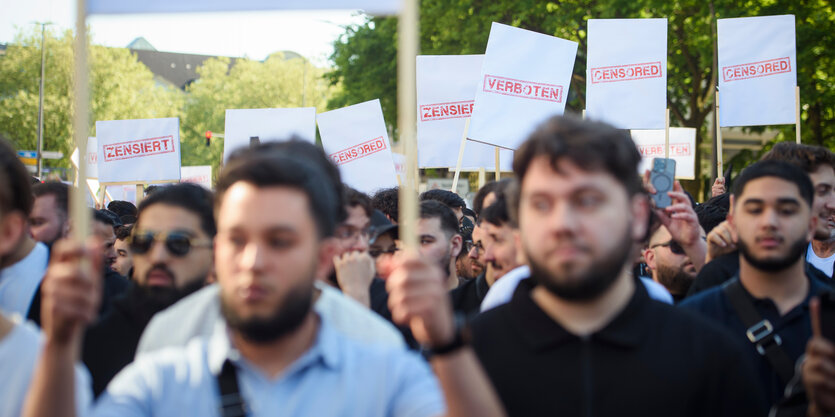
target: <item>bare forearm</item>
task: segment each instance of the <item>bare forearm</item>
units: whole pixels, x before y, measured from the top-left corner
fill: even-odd
[[[447,405],[448,411],[447,416],[502,416],[506,415],[495,391],[471,348],[466,347],[455,352],[433,358],[431,362],[433,368],[440,381]]]
[[[76,343],[62,346],[57,346],[47,341],[40,356],[25,400],[23,417],[75,417],[76,406],[75,401],[75,376],[74,364],[77,358],[80,344]]]

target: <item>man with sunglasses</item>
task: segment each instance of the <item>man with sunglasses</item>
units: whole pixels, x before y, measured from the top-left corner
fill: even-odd
[[[142,201],[138,209],[138,220],[128,241],[133,258],[133,286],[121,297],[114,300],[112,310],[87,330],[82,357],[93,378],[94,392],[98,395],[106,388],[107,384],[122,368],[133,360],[142,333],[153,315],[203,286],[212,269],[212,240],[216,232],[214,220],[211,192],[192,184],[179,184],[161,188]]]
[[[643,250],[643,257],[652,275],[652,279],[666,288],[672,296],[675,304],[684,299],[700,268],[704,263],[705,245],[705,233],[699,226],[694,212],[691,207],[692,218],[688,217],[689,221],[695,221],[694,227],[699,230],[700,239],[690,242],[685,246],[680,243],[680,238],[673,237],[666,226],[662,225],[650,236],[647,247]],[[691,256],[697,259],[702,259],[701,263],[692,261]]]

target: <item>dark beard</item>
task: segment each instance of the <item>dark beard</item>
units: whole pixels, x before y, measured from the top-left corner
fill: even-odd
[[[229,328],[240,333],[245,340],[258,344],[263,344],[275,341],[299,328],[310,311],[312,306],[313,288],[312,283],[306,283],[292,289],[272,314],[267,317],[258,317],[246,318],[240,317],[221,296],[221,312]]]
[[[802,257],[806,250],[809,242],[804,237],[797,240],[790,245],[785,256],[779,258],[761,259],[756,259],[747,246],[741,239],[738,242],[739,251],[747,262],[755,268],[762,271],[772,271],[776,272],[785,270],[793,265]]]
[[[615,246],[613,251],[592,262],[589,270],[578,278],[568,282],[560,277],[551,276],[548,270],[534,261],[532,257],[528,256],[531,272],[531,277],[537,285],[541,285],[559,298],[570,301],[587,301],[595,299],[605,292],[617,279],[630,255],[633,243],[629,233],[632,227],[627,227],[625,236],[621,240],[621,244]]]
[[[204,286],[205,280],[199,279],[188,284],[181,288],[133,285],[121,302],[131,310],[138,323],[147,324],[154,314],[167,308],[174,304],[181,299],[195,292]]]
[[[685,272],[680,268],[675,268],[664,265],[657,265],[657,274],[659,282],[673,295],[683,295],[687,293],[695,278],[691,275]]]

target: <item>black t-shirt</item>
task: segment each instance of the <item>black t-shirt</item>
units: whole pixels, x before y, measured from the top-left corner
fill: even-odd
[[[720,256],[704,265],[697,275],[687,294],[687,298],[709,289],[723,284],[738,274],[740,266],[739,259],[740,255],[738,251]],[[828,276],[810,263],[806,261],[806,274],[811,277],[825,283],[831,281]]]
[[[113,308],[113,301],[120,296],[127,292],[131,282],[125,277],[114,271],[108,267],[104,267],[103,274],[103,278],[102,297],[98,317],[101,318],[108,314]],[[37,289],[28,313],[26,318],[41,326],[41,301],[42,297],[41,290],[42,282]]]
[[[452,300],[453,309],[456,314],[462,314],[468,317],[473,316],[479,313],[481,303],[489,290],[489,286],[484,273],[481,273],[477,278],[468,280],[460,285],[456,288],[450,291],[450,295]]]
[[[586,337],[574,336],[550,317],[530,298],[534,283],[528,278],[520,283],[510,302],[481,314],[472,323],[473,346],[510,416],[642,416],[729,416],[766,416],[765,401],[758,389],[752,364],[724,330],[692,314],[650,299],[644,287],[636,281],[634,294],[625,308],[603,329]]]

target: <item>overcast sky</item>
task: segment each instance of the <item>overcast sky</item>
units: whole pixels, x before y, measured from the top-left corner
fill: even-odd
[[[344,31],[343,26],[364,22],[364,16],[354,11],[281,11],[155,15],[91,16],[88,20],[94,43],[108,46],[123,47],[139,36],[148,40],[157,50],[222,56],[245,57],[260,60],[275,51],[291,50],[307,57],[319,65],[326,65],[328,57],[333,51],[332,44]],[[62,30],[74,27],[75,0],[3,0],[2,11],[0,15],[0,42],[11,42],[19,31],[28,27],[35,27],[34,22],[51,22]]]

